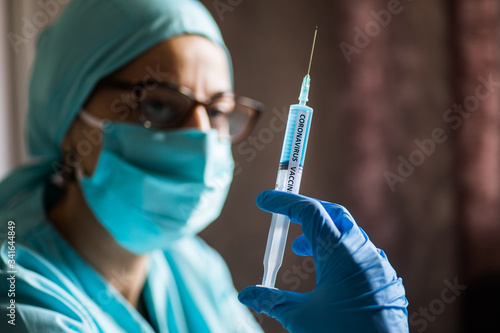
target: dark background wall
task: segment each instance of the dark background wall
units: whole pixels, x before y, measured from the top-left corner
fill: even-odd
[[[219,220],[203,232],[203,236],[224,255],[232,271],[235,284],[239,290],[248,285],[260,283],[263,272],[262,263],[271,215],[258,210],[254,203],[255,196],[263,190],[273,188],[283,137],[283,112],[297,100],[302,77],[306,74],[314,27],[319,26],[317,45],[311,73],[312,80],[310,104],[315,110],[301,190],[302,194],[345,205],[378,246],[384,249],[406,285],[412,332],[458,332],[460,328],[466,328],[463,313],[466,303],[480,309],[484,299],[466,296],[487,278],[497,277],[500,265],[499,196],[499,94],[495,85],[479,88],[482,94],[491,93],[483,99],[474,98],[482,79],[500,81],[498,74],[499,14],[497,1],[404,0],[308,1],[221,0],[204,2],[219,24],[233,57],[236,92],[263,101],[267,108],[252,138],[234,147],[234,156],[238,163],[237,172],[226,206]],[[291,241],[300,234],[300,228],[292,226],[283,263],[276,287],[305,292],[314,288],[315,278],[304,258],[295,256],[291,250]],[[272,319],[258,315],[267,332],[285,332],[283,328]],[[451,294],[449,284],[468,286],[466,290],[457,289]],[[468,108],[458,109],[465,101],[469,104]]]

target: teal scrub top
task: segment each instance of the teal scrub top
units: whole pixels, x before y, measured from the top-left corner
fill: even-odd
[[[150,254],[147,280],[141,295],[149,318],[149,322],[123,297],[115,287],[84,261],[47,220],[41,202],[44,186],[40,186],[10,210],[1,212],[0,249],[0,304],[2,311],[0,322],[0,332],[107,332],[243,332],[262,332],[248,309],[239,303],[227,266],[219,254],[197,236],[186,238],[171,244],[166,250],[158,250]],[[15,238],[8,239],[8,220],[15,222]],[[116,279],[127,279],[121,272],[116,272]],[[8,253],[14,239],[15,251]]]

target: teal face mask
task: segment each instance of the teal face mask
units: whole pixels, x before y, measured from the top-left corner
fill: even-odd
[[[234,163],[232,157],[230,139],[219,139],[219,133],[212,129],[207,133],[191,129],[167,131],[154,131],[135,124],[119,123],[104,124],[83,111],[80,116],[85,122],[102,129],[104,134],[102,151],[94,174],[90,177],[79,175],[79,179],[86,201],[96,217],[122,246],[134,253],[141,254],[163,247],[173,241],[186,236],[194,236],[219,216],[226,198],[232,178]]]

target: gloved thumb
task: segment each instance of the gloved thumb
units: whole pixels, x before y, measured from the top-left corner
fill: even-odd
[[[265,312],[268,316],[278,319],[280,322],[282,312],[289,310],[295,304],[301,300],[302,294],[280,290],[273,288],[268,288],[261,286],[251,286],[244,289],[239,293],[238,298],[240,302],[256,311],[259,313]]]

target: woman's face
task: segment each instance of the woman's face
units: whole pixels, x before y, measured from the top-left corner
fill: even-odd
[[[160,43],[111,75],[109,79],[135,84],[154,81],[172,83],[189,88],[195,95],[198,100],[205,100],[221,92],[231,92],[232,89],[227,55],[223,49],[207,39],[196,35],[182,35]],[[113,121],[139,122],[136,112],[135,94],[129,90],[104,87],[97,87],[84,106],[85,110],[98,118]],[[88,175],[93,174],[101,149],[102,135],[99,130],[88,125],[78,117],[68,132],[63,143],[63,150],[76,152],[79,156],[82,170]],[[210,128],[209,117],[204,107],[198,104],[191,117],[181,127],[186,128],[194,128],[207,132]],[[77,147],[80,140],[91,141],[94,146],[90,153],[86,152],[85,157],[78,153]]]

